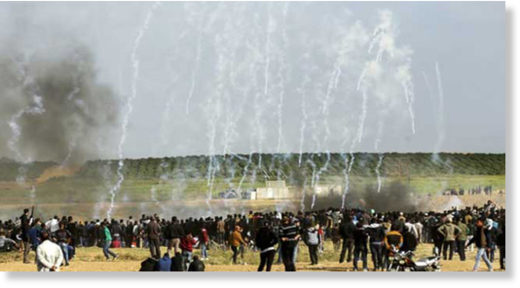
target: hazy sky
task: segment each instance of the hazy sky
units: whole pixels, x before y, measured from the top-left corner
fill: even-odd
[[[353,3],[161,3],[135,3],[0,3],[0,42],[4,49],[12,45],[27,55],[59,53],[70,46],[83,45],[92,52],[97,80],[112,88],[120,100],[120,124],[128,116],[127,136],[123,141],[122,152],[125,157],[144,157],[169,155],[265,152],[383,151],[412,152],[418,151],[477,152],[505,152],[505,7],[501,2]],[[106,136],[108,144],[100,147],[99,157],[117,157],[122,127]],[[3,115],[2,141],[7,142],[12,136],[5,120],[12,115]],[[11,156],[3,142],[0,156]],[[130,99],[133,109],[129,115],[126,104]]]

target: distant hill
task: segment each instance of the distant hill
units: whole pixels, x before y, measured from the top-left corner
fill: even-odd
[[[10,159],[4,157],[0,159],[0,181],[15,181],[18,176],[24,176],[28,180],[33,180],[37,178],[48,168],[57,165],[55,162],[48,161],[40,162],[33,162],[26,164],[22,164]]]
[[[261,178],[278,178],[285,179],[290,178],[296,180],[312,175],[313,171],[321,177],[334,176],[342,176],[348,167],[350,159],[354,158],[350,175],[374,177],[380,154],[374,153],[362,153],[346,154],[332,153],[328,155],[324,153],[319,154],[305,153],[301,155],[295,153],[285,154],[218,155],[211,158],[207,156],[195,156],[131,159],[125,159],[123,173],[126,178],[137,179],[151,179],[180,172],[185,178],[206,178],[209,170],[215,177],[234,178],[241,177],[245,173],[250,176],[254,173]],[[505,175],[505,154],[463,153],[441,153],[436,155],[429,153],[385,153],[379,170],[381,175],[389,177],[429,176],[453,174],[478,175]],[[35,162],[24,165],[3,157],[0,161],[0,181],[14,181],[19,174],[23,172],[28,180],[36,180],[46,169],[58,165],[54,162]],[[96,160],[87,162],[80,168],[74,170],[76,177],[101,177],[109,171],[112,176],[117,172],[118,160]]]
[[[324,153],[318,154],[306,153],[302,154],[300,163],[300,154],[287,154],[218,155],[211,158],[207,156],[194,156],[136,159],[125,159],[123,173],[125,177],[141,179],[157,178],[167,174],[176,173],[182,173],[186,178],[204,177],[208,176],[208,170],[216,177],[240,177],[245,173],[250,176],[254,172],[260,177],[275,177],[297,179],[313,173],[320,173],[320,177],[343,175],[353,155],[354,160],[350,174],[358,176],[376,176],[375,172],[379,159],[379,153],[354,153],[354,155],[334,153],[328,155]],[[380,168],[381,175],[398,177],[443,175],[450,174],[483,175],[505,175],[505,154],[461,153],[442,153],[434,155],[430,153],[385,153]],[[117,169],[118,161],[99,160],[86,162],[78,174],[87,177],[96,177],[108,170],[114,173]]]

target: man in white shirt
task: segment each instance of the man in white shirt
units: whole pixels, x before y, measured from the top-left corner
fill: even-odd
[[[61,265],[64,259],[62,250],[58,245],[49,240],[49,236],[47,232],[42,232],[42,243],[38,246],[36,251],[37,257],[37,268],[39,272],[58,272]]]
[[[55,217],[51,219],[45,223],[45,226],[48,227],[52,235],[53,234],[58,230],[59,230],[59,221],[57,216],[53,216]]]

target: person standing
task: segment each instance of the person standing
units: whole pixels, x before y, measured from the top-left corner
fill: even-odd
[[[180,242],[182,237],[183,239],[184,235],[184,231],[183,227],[179,224],[177,217],[173,216],[171,220],[171,222],[168,227],[168,232],[170,239],[168,243],[168,253],[171,254],[172,247],[174,250],[174,255],[178,252],[180,252]]]
[[[269,226],[267,221],[263,223],[261,228],[257,232],[255,241],[256,245],[260,250],[260,263],[257,271],[259,272],[263,271],[264,267],[266,267],[266,272],[271,271],[271,267],[273,262],[276,251],[274,245],[278,242],[277,238],[275,234]]]
[[[321,242],[320,239],[321,238],[318,231],[319,231],[319,224],[316,224],[316,226],[312,226],[311,224],[308,224],[308,226],[304,231],[304,242],[308,247],[311,264],[312,265],[317,265],[318,263],[318,248]]]
[[[56,244],[49,240],[49,234],[44,231],[41,236],[43,242],[36,248],[37,270],[40,272],[58,272],[62,262],[64,260],[62,251],[60,247]]]
[[[381,225],[380,221],[373,218],[370,225],[367,229],[368,234],[369,232],[370,246],[370,251],[372,256],[372,260],[374,265],[374,271],[377,271],[379,269],[384,270],[383,258],[384,242],[385,232],[385,228]]]
[[[295,245],[298,245],[298,242],[301,236],[300,236],[298,227],[293,223],[292,224],[290,218],[286,216],[282,221],[282,225],[280,229],[279,235],[281,243],[282,260],[285,267],[285,271],[296,271],[294,260]]]
[[[243,238],[241,232],[241,227],[237,225],[236,225],[231,235],[230,243],[233,254],[232,258],[233,260],[233,264],[237,264],[237,258],[239,251],[241,245],[246,245],[246,243]]]
[[[110,248],[112,241],[112,237],[109,229],[107,226],[106,222],[102,222],[100,227],[102,231],[104,236],[103,249],[104,256],[105,256],[107,261],[111,258],[108,256],[112,256],[114,261],[118,256],[118,255],[111,251]]]
[[[500,257],[499,259],[500,265],[500,269],[505,270],[505,249],[506,237],[505,218],[499,222],[499,227],[497,237],[497,244],[499,248]]]
[[[343,223],[341,224],[339,232],[343,240],[342,244],[342,248],[340,256],[339,263],[343,263],[345,259],[345,254],[348,252],[346,261],[349,262],[351,261],[353,246],[354,241],[353,238],[353,233],[355,229],[355,225],[353,224],[351,216],[347,214],[346,213],[343,219]]]
[[[23,243],[23,263],[27,264],[30,263],[28,259],[28,255],[31,249],[31,245],[28,233],[32,219],[33,215],[31,214],[29,217],[29,209],[25,208],[27,209],[24,209],[23,213],[20,218],[21,222],[21,239]]]
[[[161,229],[155,218],[156,217],[151,217],[150,221],[146,227],[146,233],[148,236],[149,250],[150,248],[151,257],[157,260],[160,259],[161,255],[160,248],[160,237]]]
[[[71,234],[66,228],[65,230],[65,225],[64,223],[60,223],[59,228],[60,226],[60,229],[56,231],[56,237],[58,245],[59,245],[63,252],[65,264],[65,266],[69,266],[69,260],[68,245],[71,235]]]
[[[368,250],[367,248],[368,236],[367,232],[363,226],[362,221],[359,221],[356,225],[356,229],[354,232],[354,257],[353,261],[354,271],[358,271],[358,266],[357,264],[359,260],[360,256],[363,264],[363,271],[368,271],[367,256]]]
[[[208,226],[204,223],[203,223],[201,228],[200,237],[201,258],[201,260],[206,260],[208,259],[207,248],[209,244],[210,239],[209,238],[208,232],[206,228]]]
[[[459,255],[459,257],[461,261],[465,261],[466,257],[465,256],[465,246],[467,239],[467,234],[468,228],[466,224],[458,218],[455,221],[455,223],[459,228],[461,232],[457,235],[456,240],[457,251]]]
[[[455,246],[455,241],[457,237],[461,232],[460,228],[452,223],[452,218],[450,217],[446,217],[446,223],[438,228],[438,232],[443,236],[444,240],[443,247],[442,251],[444,260],[447,260],[447,253],[448,247],[450,251],[449,256],[449,260],[452,260],[454,250]]]

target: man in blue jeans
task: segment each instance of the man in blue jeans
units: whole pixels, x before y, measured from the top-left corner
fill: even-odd
[[[103,229],[104,235],[105,237],[103,247],[103,251],[104,255],[106,258],[106,260],[109,260],[111,258],[108,256],[112,256],[114,261],[117,257],[118,259],[118,255],[114,253],[109,249],[111,245],[112,241],[112,239],[110,231],[106,225],[106,224],[104,221],[101,225],[101,229]]]
[[[489,248],[490,239],[489,238],[489,230],[483,227],[483,220],[478,220],[476,224],[477,229],[476,227],[473,237],[466,246],[466,248],[474,243],[478,250],[477,251],[475,262],[473,269],[474,272],[478,270],[480,263],[480,259],[482,258],[488,267],[488,271],[493,271],[491,262],[489,260],[486,253]]]
[[[68,244],[71,234],[68,230],[65,229],[65,224],[60,222],[59,226],[59,230],[56,231],[56,236],[58,244],[60,247],[63,253],[65,263],[65,267],[69,265],[69,261]]]

